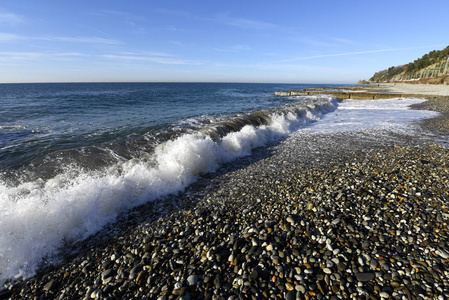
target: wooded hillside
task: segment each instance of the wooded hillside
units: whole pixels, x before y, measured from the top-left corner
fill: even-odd
[[[399,82],[420,83],[449,84],[449,46],[442,50],[435,50],[428,53],[417,59],[416,60],[405,65],[397,66],[393,66],[385,70],[377,72],[371,77],[369,81],[378,83],[385,82]]]

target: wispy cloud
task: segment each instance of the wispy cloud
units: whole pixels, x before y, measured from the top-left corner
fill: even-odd
[[[277,28],[279,27],[275,24],[270,23],[261,21],[242,18],[237,18],[231,17],[226,14],[221,14],[216,16],[215,20],[221,23],[223,23],[227,25],[244,29],[262,30],[273,29]]]
[[[76,52],[62,52],[60,53],[52,53],[51,55],[62,57],[85,57],[90,55],[88,55]]]
[[[16,34],[6,33],[0,33],[0,41],[3,42],[11,42],[19,40],[23,39],[22,38],[22,37]]]
[[[143,21],[146,19],[145,18],[139,15],[138,15],[124,11],[112,10],[101,10],[100,12],[94,13],[94,15],[103,16],[117,16],[121,18],[126,19],[127,21],[131,20],[136,21]]]
[[[301,60],[305,60],[321,58],[334,57],[347,56],[358,55],[374,53],[388,52],[401,51],[417,49],[428,48],[432,46],[421,46],[419,47],[397,48],[379,49],[375,50],[371,50],[354,52],[339,53],[331,54],[315,55],[311,56],[295,57],[297,58],[288,59],[280,61],[278,62],[288,62]]]
[[[75,52],[0,52],[0,60],[13,60],[18,61],[29,60],[33,60],[47,58],[45,59],[68,57],[82,57],[87,56],[87,55]]]
[[[127,54],[112,54],[102,55],[101,57],[122,62],[148,62],[160,64],[171,65],[200,65],[201,63],[196,61],[186,60],[176,58],[166,54],[137,54],[129,53]]]
[[[224,48],[214,48],[212,49],[218,52],[238,52],[247,51],[251,50],[251,47],[247,45],[235,45],[230,47]]]
[[[189,18],[199,19],[200,18],[188,12],[184,11],[180,11],[167,9],[163,8],[158,8],[160,9],[155,9],[154,12],[161,14],[167,15],[180,17]]]
[[[30,62],[57,61],[68,60],[72,61],[76,59],[89,56],[84,54],[75,52],[0,52],[0,61],[3,65],[7,64],[12,65],[20,65],[24,63],[29,64]]]
[[[335,42],[324,41],[322,40],[318,40],[314,38],[304,37],[300,37],[299,39],[297,38],[294,39],[297,40],[301,42],[303,44],[309,47],[324,48],[334,48],[335,46]]]
[[[11,26],[15,26],[25,22],[24,18],[23,17],[13,13],[6,11],[2,10],[1,12],[0,10],[0,24],[5,24]]]
[[[357,45],[360,44],[359,42],[348,39],[335,37],[336,38],[330,38],[330,40],[337,42],[341,44]]]
[[[122,52],[118,52],[117,55],[130,56],[135,56],[139,57],[139,56],[143,57],[148,56],[154,57],[152,56],[161,57],[173,57],[173,55],[166,53],[162,52],[146,51],[133,51],[135,52],[129,51],[120,51]]]
[[[270,23],[257,20],[242,18],[231,17],[229,14],[225,13],[218,14],[212,17],[208,16],[204,17],[199,16],[186,11],[179,11],[161,8],[154,10],[156,13],[185,18],[193,20],[198,20],[210,22],[216,22],[230,26],[235,27],[242,29],[260,30],[275,29],[279,29],[278,25]]]
[[[168,41],[171,43],[179,46],[183,46],[184,44],[185,43],[175,40],[170,40],[172,41]]]
[[[5,60],[27,60],[40,58],[44,56],[44,53],[34,52],[0,52],[0,59]]]
[[[103,44],[114,45],[122,43],[120,41],[113,39],[109,39],[98,37],[86,37],[80,36],[76,37],[56,36],[49,36],[45,37],[37,37],[32,39],[54,41],[66,42],[77,43],[101,44]]]
[[[129,27],[132,28],[132,34],[146,33],[146,28],[140,24],[142,24],[145,22],[146,18],[142,16],[124,11],[110,10],[102,10],[91,14],[96,16],[109,18],[113,18],[115,22],[120,22]]]
[[[363,45],[360,42],[344,38],[337,37],[333,37],[321,39],[317,39],[316,37],[304,36],[298,36],[298,34],[293,34],[291,38],[294,42],[299,42],[304,45],[309,47],[322,48],[334,49],[342,47],[355,46],[359,46]]]
[[[19,40],[28,41],[51,41],[62,42],[77,43],[100,44],[116,45],[121,43],[119,40],[102,38],[93,36],[94,37],[76,36],[78,37],[60,36],[35,36],[35,37],[20,35],[9,33],[0,33],[0,41],[6,42],[21,41]]]

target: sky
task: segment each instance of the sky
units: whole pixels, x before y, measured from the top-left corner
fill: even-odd
[[[362,79],[368,79],[377,71],[411,62],[432,50],[440,50],[449,45],[449,0],[428,1],[402,0],[355,1],[337,0],[320,1],[266,0],[184,0],[180,1],[158,0],[0,0],[0,83],[45,82],[259,82],[288,83],[354,83]]]

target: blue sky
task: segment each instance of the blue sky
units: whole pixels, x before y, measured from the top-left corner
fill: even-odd
[[[382,0],[376,1],[339,1],[241,0],[237,1],[193,0],[186,1],[110,0],[0,0],[0,82],[87,82],[91,81],[210,82],[344,83],[355,83],[360,79],[368,79],[377,71],[413,61],[432,50],[442,49],[449,45],[449,1]]]

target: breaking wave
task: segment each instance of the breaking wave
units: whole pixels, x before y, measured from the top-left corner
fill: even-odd
[[[244,115],[197,122],[186,129],[166,133],[164,138],[152,136],[140,139],[131,146],[128,140],[119,152],[117,147],[102,147],[79,150],[78,156],[82,152],[87,161],[86,165],[98,163],[101,167],[87,168],[77,159],[68,160],[52,159],[53,171],[44,176],[39,176],[44,164],[38,166],[30,166],[27,171],[33,175],[17,176],[16,180],[9,180],[5,174],[0,175],[0,271],[0,284],[11,278],[32,276],[44,258],[57,255],[64,241],[80,241],[97,232],[108,223],[113,222],[120,213],[142,204],[156,200],[162,196],[180,192],[203,174],[217,170],[221,165],[237,158],[251,154],[252,149],[264,146],[287,136],[298,129],[320,118],[323,114],[335,110],[340,100],[330,96],[293,98],[290,105],[273,110],[263,110]],[[102,160],[101,164],[93,161]]]

